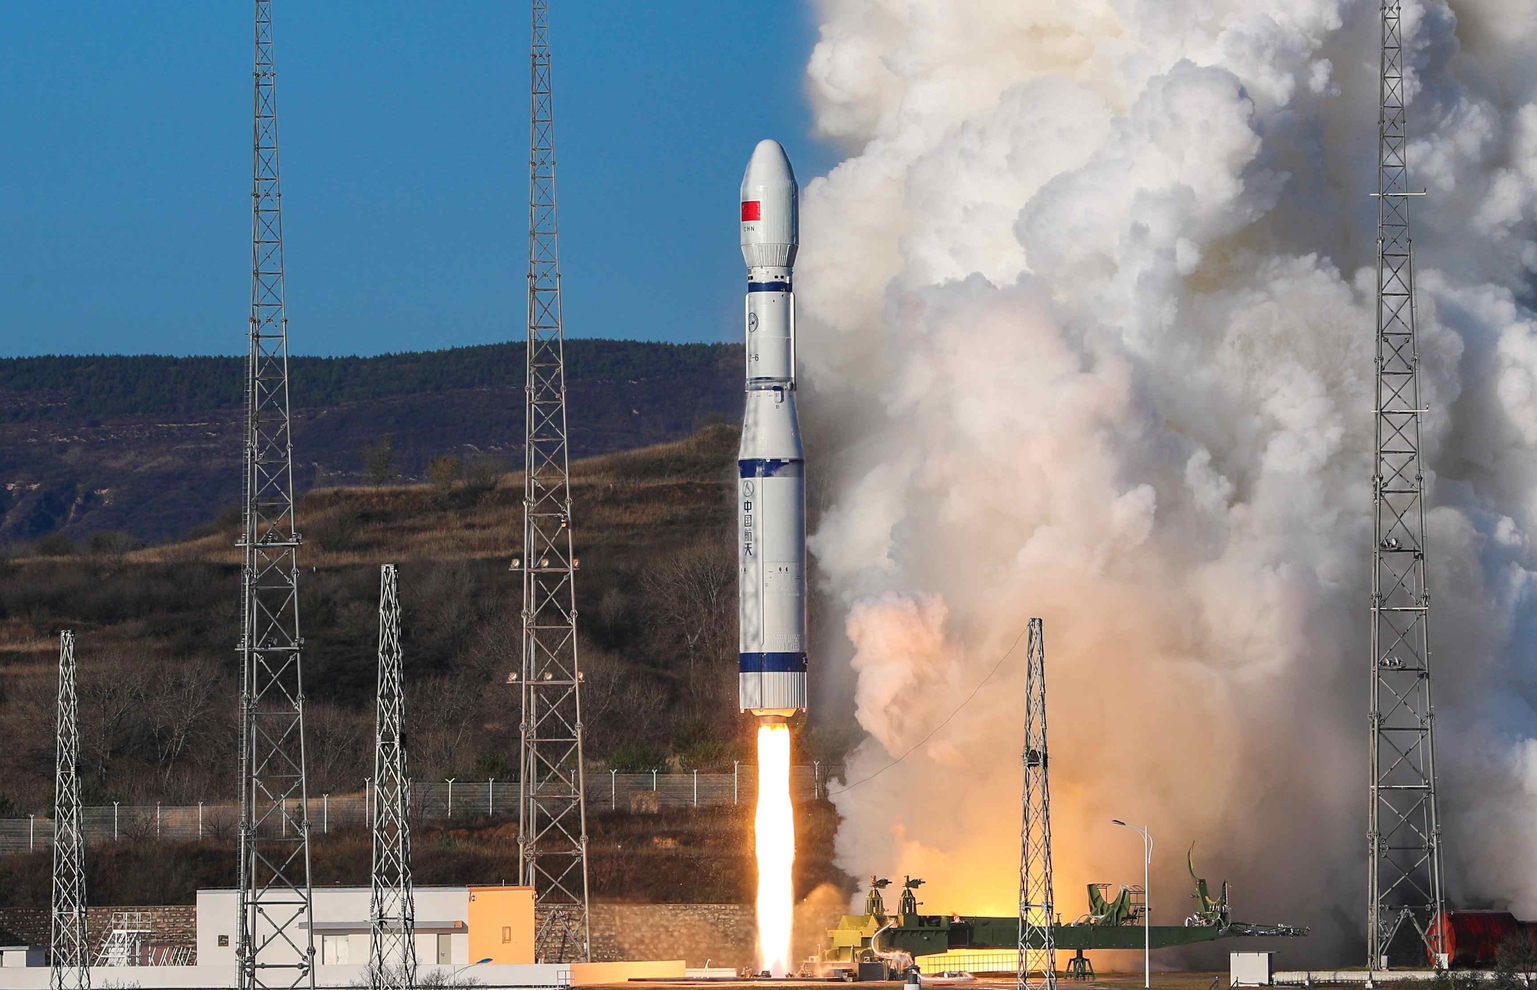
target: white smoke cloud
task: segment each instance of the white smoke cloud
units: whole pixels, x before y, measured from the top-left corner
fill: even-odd
[[[849,766],[856,781],[908,749],[973,690],[1033,614],[1046,617],[1059,911],[1075,917],[1088,880],[1134,878],[1141,848],[1107,820],[1148,821],[1157,840],[1155,918],[1173,925],[1187,912],[1180,850],[1193,839],[1206,873],[1234,879],[1239,916],[1321,925],[1310,952],[1324,956],[1359,938],[1364,879],[1371,437],[1377,3],[1363,0],[817,0],[823,27],[808,70],[818,132],[850,150],[843,164],[805,186],[797,288],[809,392],[804,409],[829,496],[812,544],[825,594],[842,618],[819,645],[824,690],[851,668],[857,720],[870,735]],[[1415,205],[1427,466],[1442,799],[1452,896],[1537,915],[1537,675],[1526,662],[1537,557],[1537,318],[1529,307],[1537,261],[1537,16],[1498,0],[1408,1],[1413,181],[1431,193]],[[964,713],[897,767],[841,796],[840,862],[854,874],[924,874],[935,910],[1012,912],[1018,846],[1022,647]]]

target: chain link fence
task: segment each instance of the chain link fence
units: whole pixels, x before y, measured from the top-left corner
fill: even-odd
[[[587,773],[584,796],[589,813],[655,813],[665,809],[753,804],[757,785],[756,766],[738,764],[733,773],[674,772],[620,773],[616,771]],[[162,839],[169,841],[234,840],[238,833],[239,805],[232,802],[203,802],[193,805],[128,805],[82,807],[82,831],[88,846],[117,841]],[[418,823],[517,821],[519,792],[517,781],[455,779],[410,782],[411,821]],[[310,797],[306,809],[312,835],[368,828],[373,820],[375,795],[371,781],[361,780],[358,792]],[[50,818],[36,815],[18,819],[0,819],[0,853],[24,852],[53,846],[54,824]],[[841,769],[816,765],[791,767],[791,800],[801,802],[825,797],[827,777],[841,775]],[[272,815],[262,824],[262,834],[282,835],[297,815]]]

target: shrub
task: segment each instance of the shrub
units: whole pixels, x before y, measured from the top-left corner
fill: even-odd
[[[506,469],[502,461],[498,458],[487,455],[479,455],[466,462],[463,467],[463,478],[466,491],[477,495],[492,490]]]
[[[611,768],[622,773],[639,773],[663,768],[666,763],[666,756],[659,748],[645,744],[629,744],[615,749],[610,757]]]
[[[1537,975],[1537,948],[1525,934],[1518,934],[1504,938],[1496,950],[1494,978],[1492,984],[1496,990],[1526,990]]]
[[[464,465],[459,457],[452,455],[442,455],[433,459],[428,466],[428,478],[440,493],[448,493],[463,473]]]
[[[382,485],[397,478],[400,472],[396,459],[396,453],[393,446],[394,437],[393,433],[387,433],[376,443],[366,448],[363,453],[367,479],[371,484]]]
[[[714,734],[709,723],[701,719],[691,719],[681,724],[673,734],[671,742],[674,754],[682,768],[704,770],[718,770],[731,762],[731,745]]]
[[[60,557],[70,556],[76,553],[76,546],[68,536],[61,532],[53,532],[38,538],[33,545],[33,552],[39,556]]]

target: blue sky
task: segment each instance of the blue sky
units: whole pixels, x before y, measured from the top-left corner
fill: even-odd
[[[0,356],[58,353],[243,353],[249,277],[251,4],[185,0],[127,4],[94,2],[13,3],[0,16],[0,293]],[[525,0],[395,0],[382,4],[276,0],[275,13],[291,350],[303,354],[366,354],[486,343],[523,337],[526,239],[529,6]],[[673,0],[656,4],[553,0],[558,169],[567,333],[571,335],[714,342],[739,336],[743,268],[737,246],[736,188],[755,141],[770,135],[786,143],[802,183],[836,163],[835,150],[811,140],[802,73],[816,33],[809,6],[783,0]]]

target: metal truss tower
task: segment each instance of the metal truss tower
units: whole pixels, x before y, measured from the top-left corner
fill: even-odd
[[[81,801],[78,763],[80,744],[77,693],[77,672],[73,632],[67,630],[60,633],[59,679],[57,705],[56,763],[56,792],[54,818],[54,848],[50,950],[50,987],[54,990],[90,990],[84,861],[84,839],[81,828]]]
[[[381,567],[375,765],[376,809],[374,817],[370,920],[372,928],[370,970],[374,987],[407,990],[415,986],[417,963],[414,942],[414,895],[412,887],[407,758],[404,727],[404,694],[397,570],[392,563]]]
[[[1423,469],[1420,452],[1422,407],[1419,391],[1412,246],[1409,213],[1407,155],[1406,99],[1399,0],[1381,0],[1381,40],[1377,209],[1378,229],[1373,568],[1371,606],[1370,787],[1368,885],[1368,967],[1386,967],[1407,922],[1432,954],[1442,954],[1439,922],[1443,904],[1441,831],[1437,813],[1428,621],[1430,600],[1426,579]]]
[[[1023,755],[1024,775],[1019,898],[1019,951],[1017,971],[1017,990],[1055,990],[1057,985],[1053,925],[1054,919],[1044,657],[1043,622],[1038,618],[1031,618],[1028,626],[1025,740]]]
[[[239,988],[314,986],[309,837],[304,750],[301,639],[298,622],[296,552],[301,537],[295,530],[279,162],[271,0],[255,0],[251,303],[246,394],[242,633],[237,647],[242,662],[241,809],[237,962]]]
[[[580,697],[568,456],[561,292],[558,250],[552,77],[546,0],[532,0],[531,102],[524,524],[522,558],[522,623],[520,798],[520,868],[522,883],[534,886],[537,912],[536,959],[547,962],[590,959],[587,846]]]

